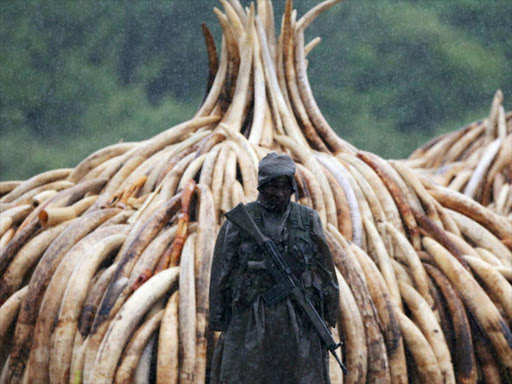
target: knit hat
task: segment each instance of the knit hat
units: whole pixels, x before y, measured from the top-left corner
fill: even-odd
[[[295,183],[294,177],[296,170],[295,162],[286,154],[279,154],[272,152],[267,155],[259,162],[258,173],[258,190],[265,184],[274,179],[281,176],[285,176],[289,178],[291,186],[294,192],[297,192],[297,187]]]

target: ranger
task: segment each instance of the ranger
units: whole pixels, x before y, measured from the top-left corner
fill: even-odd
[[[329,383],[328,352],[317,330],[297,301],[290,295],[279,301],[269,303],[268,294],[276,285],[262,248],[254,238],[227,219],[220,229],[215,246],[210,285],[210,328],[222,332],[215,347],[210,380],[211,384],[238,384],[243,383],[266,384],[317,384]],[[308,207],[292,202],[291,197],[297,189],[294,179],[296,166],[289,156],[271,153],[260,161],[258,172],[258,200],[244,206],[263,235],[271,239],[306,297],[329,326],[334,327],[338,316],[338,287],[334,268],[318,214]]]

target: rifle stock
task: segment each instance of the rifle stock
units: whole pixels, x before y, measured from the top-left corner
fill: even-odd
[[[259,229],[249,213],[243,204],[244,203],[240,203],[229,212],[225,213],[225,217],[238,227],[253,237],[258,243],[261,246],[269,239],[261,233]]]

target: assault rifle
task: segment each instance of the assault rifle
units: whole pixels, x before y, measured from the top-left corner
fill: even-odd
[[[276,284],[263,295],[264,300],[269,304],[273,304],[278,302],[290,295],[294,298],[296,302],[303,310],[317,331],[320,337],[327,348],[333,355],[339,364],[344,374],[347,376],[348,372],[335,350],[343,344],[335,342],[331,333],[323,320],[318,313],[309,299],[305,296],[298,283],[297,279],[277,249],[275,243],[269,238],[263,235],[244,205],[241,203],[229,212],[225,214],[226,218],[257,241],[259,245],[264,251],[266,269],[270,272],[276,283]]]

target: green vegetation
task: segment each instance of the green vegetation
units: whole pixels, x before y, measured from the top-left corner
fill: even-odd
[[[220,32],[212,8],[221,4],[213,0],[160,0],[128,2],[100,1],[11,0],[0,2],[0,180],[23,179],[47,169],[74,166],[91,152],[118,141],[142,140],[191,117],[201,102],[207,78],[207,60],[199,23],[206,22],[220,43]],[[318,105],[339,135],[359,147],[389,158],[403,158],[428,138],[486,116],[494,93],[498,87],[504,91],[506,106],[512,95],[512,52],[509,45],[512,38],[512,24],[507,16],[512,14],[512,2],[505,0],[482,2],[478,0],[430,1],[404,0],[346,0],[320,17],[308,30],[307,41],[319,35],[323,41],[309,56],[309,76]],[[295,5],[300,16],[318,2],[296,0]],[[276,16],[282,14],[285,0],[274,0]]]

